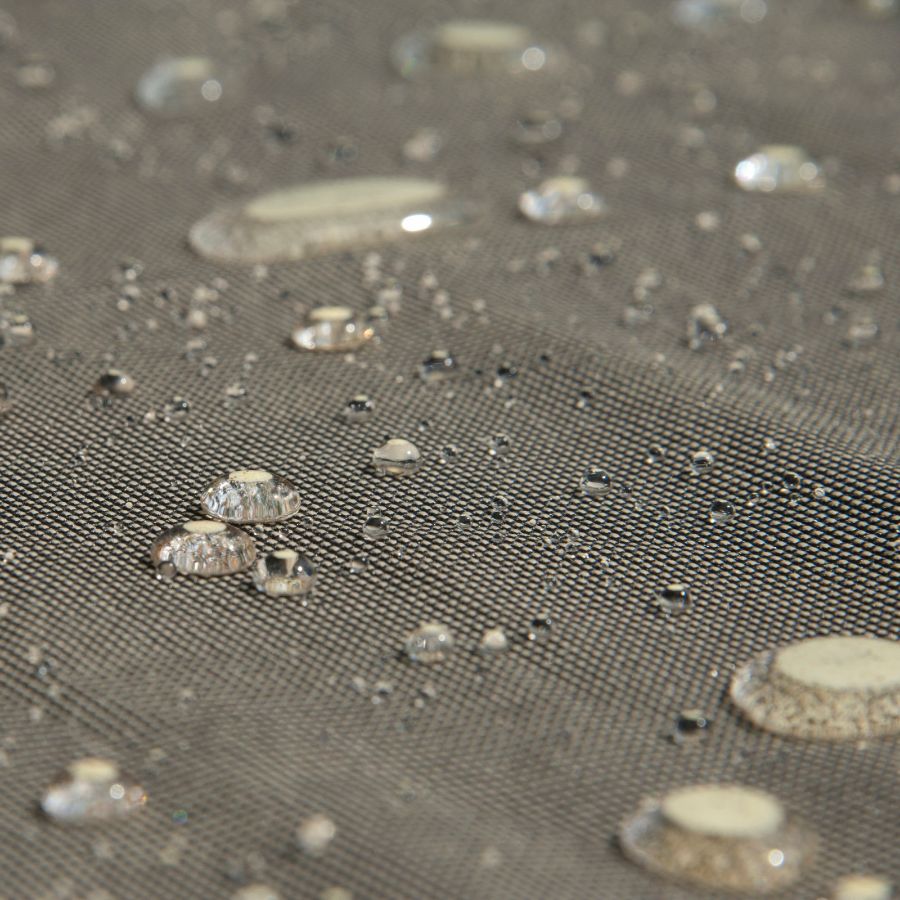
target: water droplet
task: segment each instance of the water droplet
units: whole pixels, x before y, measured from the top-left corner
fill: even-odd
[[[549,110],[533,109],[525,112],[517,118],[513,132],[513,138],[516,143],[525,146],[532,146],[550,143],[560,138],[563,132],[563,126],[561,121],[555,113]]]
[[[53,820],[67,824],[87,823],[111,820],[123,817],[135,811],[146,803],[146,794],[142,787],[121,773],[117,764],[109,760],[95,757],[86,757],[73,762],[45,790],[41,799],[41,806],[44,813]]]
[[[611,476],[603,469],[595,467],[591,467],[586,469],[582,477],[581,484],[582,489],[589,497],[606,497],[612,492],[613,482]]]
[[[147,111],[160,116],[173,117],[193,115],[205,111],[236,92],[240,83],[235,73],[218,65],[214,60],[204,57],[181,57],[161,60],[142,75],[135,89],[135,97],[138,105]]]
[[[101,375],[95,385],[95,391],[99,394],[114,396],[125,396],[131,394],[134,390],[136,385],[133,378],[124,371],[116,369],[109,369]]]
[[[434,161],[438,156],[443,145],[443,139],[437,129],[429,127],[424,127],[417,130],[403,145],[403,156],[408,160],[419,163],[426,163]]]
[[[766,16],[767,8],[766,0],[677,0],[673,6],[673,18],[679,24],[690,29],[707,30],[732,22],[743,21],[752,24],[758,23]]]
[[[311,856],[320,856],[324,854],[337,834],[336,824],[327,816],[322,814],[316,814],[305,819],[299,824],[296,834],[298,843],[303,852]]]
[[[10,348],[27,346],[34,342],[34,329],[31,321],[26,314],[0,310],[0,347]]]
[[[545,643],[551,637],[553,624],[550,616],[541,614],[532,619],[527,632],[527,641],[534,643]]]
[[[380,447],[375,449],[372,454],[372,462],[378,474],[396,476],[404,476],[413,474],[417,471],[421,463],[421,457],[419,451],[410,441],[400,438],[395,438],[388,441]]]
[[[619,836],[622,849],[631,860],[657,874],[691,882],[712,890],[732,890],[764,893],[783,889],[798,879],[814,854],[817,843],[815,836],[788,814],[778,799],[758,789],[728,784],[710,784],[678,788],[661,797],[645,799],[637,812],[620,826]]]
[[[204,492],[200,500],[202,508],[211,517],[237,523],[275,522],[289,518],[297,513],[300,507],[300,496],[293,484],[285,478],[261,469],[242,469],[233,471],[213,482]]]
[[[253,580],[258,591],[262,592],[271,597],[297,596],[307,594],[314,586],[316,575],[315,566],[307,559],[291,549],[279,549],[258,560],[253,575]]]
[[[714,525],[720,525],[728,522],[735,516],[735,507],[731,502],[722,500],[715,500],[710,504],[709,511],[709,521]]]
[[[488,442],[488,454],[496,458],[503,457],[508,453],[511,445],[509,437],[506,434],[500,433],[491,437]]]
[[[884,286],[884,276],[881,267],[876,263],[869,263],[863,265],[852,275],[847,284],[847,291],[853,294],[862,294],[880,291]]]
[[[688,586],[680,583],[672,583],[661,590],[654,602],[657,608],[667,615],[679,615],[687,611],[691,603],[690,590]]]
[[[709,451],[703,449],[692,454],[691,459],[691,465],[692,471],[696,474],[702,474],[713,466],[714,462],[714,455]]]
[[[710,719],[702,710],[691,708],[681,712],[677,719],[672,739],[678,744],[698,740],[706,734],[710,724]]]
[[[254,562],[256,555],[253,539],[247,533],[233,526],[218,521],[194,520],[167,530],[151,546],[151,560],[161,571],[164,566],[172,566],[181,574],[208,577],[230,574],[245,570]]]
[[[443,662],[447,654],[454,646],[453,634],[447,626],[436,622],[429,622],[421,625],[406,636],[404,643],[404,650],[410,661],[431,665]]]
[[[351,308],[343,306],[324,306],[315,308],[308,313],[305,323],[293,330],[290,341],[299,349],[315,351],[337,351],[346,352],[356,349],[374,336],[374,331],[363,324]]]
[[[358,423],[370,419],[374,411],[374,403],[367,395],[359,394],[349,400],[344,409],[343,417],[349,423]]]
[[[347,569],[349,573],[355,575],[362,574],[367,569],[367,560],[362,557],[356,556],[347,561]]]
[[[580,267],[583,274],[588,275],[594,275],[602,269],[614,262],[616,257],[615,252],[612,245],[607,243],[597,243],[592,246],[590,251],[581,258]]]
[[[363,527],[363,535],[366,539],[375,541],[383,539],[387,536],[389,523],[386,518],[376,515],[372,515],[367,517]]]
[[[855,874],[840,877],[834,887],[832,894],[832,900],[890,900],[893,896],[893,888],[889,879],[878,876],[859,874]]]
[[[689,314],[687,322],[687,338],[690,349],[699,351],[705,344],[719,339],[727,333],[727,324],[713,304],[700,304],[692,308]]]
[[[16,68],[16,80],[19,86],[27,90],[42,90],[51,87],[56,79],[56,70],[52,63],[39,57],[30,57],[21,61]]]
[[[846,344],[852,348],[860,348],[874,341],[879,332],[879,327],[877,322],[873,319],[867,316],[862,316],[855,319],[849,326],[846,338]]]
[[[451,198],[441,182],[405,177],[366,177],[323,181],[286,188],[254,198],[242,204],[215,211],[192,226],[189,236],[190,245],[199,255],[221,262],[262,263],[297,260],[385,241],[395,241],[406,236],[468,221],[476,211],[474,206]]]
[[[756,655],[736,671],[731,687],[731,698],[739,710],[757,726],[771,732],[796,737],[832,740],[857,739],[900,732],[900,643],[886,639],[836,635],[808,639]]]
[[[660,462],[665,458],[666,452],[664,448],[660,445],[657,444],[650,447],[647,452],[646,460],[648,463],[655,464]]]
[[[479,643],[479,649],[481,653],[488,655],[508,650],[509,642],[506,634],[502,627],[494,627],[485,631]]]
[[[165,405],[163,412],[164,420],[168,422],[185,418],[190,409],[190,405],[189,401],[181,397],[175,397]]]
[[[493,521],[499,522],[506,518],[509,508],[509,499],[501,494],[492,499],[490,516]]]
[[[273,888],[264,884],[252,884],[241,888],[232,895],[231,900],[281,900],[281,895]]]
[[[420,365],[420,376],[425,382],[430,383],[443,380],[458,373],[459,367],[455,358],[448,352],[444,350],[438,350],[431,353]]]
[[[824,186],[824,176],[819,167],[802,148],[791,145],[767,145],[737,164],[734,174],[737,184],[746,191],[755,191],[767,193],[778,192],[811,192],[819,190]]]
[[[519,209],[523,216],[531,221],[547,225],[575,224],[592,220],[602,215],[606,210],[606,205],[601,196],[591,191],[590,186],[586,180],[573,176],[560,176],[543,181],[536,189],[524,192],[519,198]]]
[[[445,445],[440,452],[440,462],[446,464],[455,462],[460,457],[460,451],[458,447],[454,445]]]
[[[8,284],[44,283],[51,281],[56,276],[59,266],[58,261],[37,248],[31,239],[20,237],[0,237],[0,282]]]

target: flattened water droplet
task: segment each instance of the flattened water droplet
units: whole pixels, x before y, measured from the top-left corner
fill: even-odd
[[[34,329],[31,321],[26,314],[0,310],[0,347],[7,348],[29,346],[34,340]]]
[[[582,489],[588,496],[597,498],[607,496],[612,492],[613,482],[611,476],[603,469],[596,467],[591,467],[586,469],[582,477],[581,484]]]
[[[396,476],[406,476],[415,473],[420,466],[421,458],[419,451],[410,441],[400,438],[394,438],[372,451],[372,462],[378,474]]]
[[[735,507],[731,502],[722,500],[715,500],[710,504],[709,511],[709,521],[714,525],[720,525],[728,522],[735,516]]]
[[[142,75],[135,89],[135,98],[139,106],[145,110],[159,116],[170,117],[194,115],[205,111],[227,99],[239,88],[240,82],[234,73],[206,57],[179,57],[161,60]]]
[[[311,856],[320,856],[324,854],[337,834],[336,824],[327,816],[322,814],[317,814],[304,819],[299,825],[296,833],[298,843],[303,852]]]
[[[720,339],[727,333],[727,324],[717,309],[711,304],[700,304],[692,308],[689,314],[687,324],[687,338],[690,349],[699,350],[707,343]]]
[[[832,900],[890,900],[893,896],[892,883],[887,879],[879,876],[859,874],[854,874],[841,877],[836,883],[832,895]]]
[[[701,474],[710,469],[714,463],[714,458],[712,452],[705,450],[701,450],[692,454],[691,459],[691,465],[692,471],[696,474]]]
[[[831,740],[858,739],[900,732],[900,641],[856,636],[827,636],[808,639],[758,654],[736,671],[731,686],[731,698],[740,711],[759,727],[775,733],[793,737]]]
[[[606,206],[601,196],[593,192],[586,180],[573,176],[560,176],[543,181],[536,189],[524,192],[519,198],[519,209],[522,215],[531,221],[547,225],[576,224],[596,219],[606,211]]]
[[[460,224],[471,219],[476,210],[475,205],[454,200],[441,182],[405,177],[366,177],[322,181],[293,186],[259,196],[242,204],[215,211],[192,226],[189,236],[190,245],[201,256],[221,262],[262,263],[296,260],[377,243],[397,240],[416,233],[433,231],[443,227]]]
[[[109,369],[101,375],[95,385],[95,391],[100,394],[115,396],[125,396],[132,393],[136,386],[133,378],[124,371],[116,369]]]
[[[509,642],[505,631],[500,627],[493,627],[484,632],[479,644],[479,649],[481,653],[488,655],[501,652],[507,650],[509,646]]]
[[[344,352],[356,349],[374,336],[374,331],[366,326],[356,315],[351,308],[343,306],[323,306],[315,308],[308,313],[305,323],[295,329],[291,334],[291,341],[298,349],[329,352],[336,351]]]
[[[767,8],[765,0],[677,0],[673,6],[673,18],[679,24],[687,28],[703,30],[710,29],[731,22],[743,21],[754,24],[762,20],[766,16]]]
[[[658,609],[668,615],[679,615],[687,611],[691,603],[690,590],[687,585],[679,583],[672,583],[661,590],[654,602]]]
[[[349,423],[358,423],[370,419],[374,411],[374,402],[366,395],[360,394],[353,397],[347,404],[344,409],[344,419]]]
[[[230,574],[247,569],[255,561],[256,555],[253,539],[245,532],[233,526],[218,521],[194,520],[167,530],[151,546],[151,560],[161,571],[172,565],[179,574],[211,577]]]
[[[622,849],[631,860],[658,874],[686,881],[714,890],[751,891],[765,893],[783,889],[797,880],[813,856],[817,843],[815,836],[790,816],[774,796],[754,788],[724,784],[720,785],[698,785],[675,789],[662,797],[646,799],[637,812],[620,826],[619,836]]]
[[[824,185],[824,176],[819,167],[802,148],[791,145],[765,145],[758,151],[737,164],[734,174],[736,183],[746,191],[790,193],[814,192],[820,190]]]
[[[56,276],[59,266],[58,261],[37,248],[31,239],[20,237],[0,237],[0,282],[8,284],[47,283]]]
[[[369,540],[381,540],[387,536],[389,523],[386,518],[376,515],[370,515],[366,520],[362,529],[364,537]]]
[[[253,573],[253,580],[258,591],[272,597],[297,596],[307,594],[315,585],[316,571],[311,561],[291,549],[279,549],[259,559]]]
[[[456,374],[459,370],[457,361],[447,350],[435,350],[422,363],[420,367],[420,376],[427,384],[443,380]]]
[[[296,514],[300,507],[300,496],[294,485],[287,479],[261,469],[242,469],[233,471],[227,475],[216,480],[205,490],[200,500],[202,507],[207,514],[214,518],[236,523],[274,522],[286,519]]]
[[[146,803],[146,794],[142,787],[121,773],[116,763],[106,759],[95,757],[86,757],[73,762],[45,790],[41,799],[41,808],[48,817],[60,823],[75,824],[105,821],[121,818],[135,811]]]
[[[448,652],[454,647],[454,641],[452,633],[446,625],[435,622],[429,622],[421,625],[406,636],[404,643],[404,652],[411,661],[431,665],[437,664],[444,661]]]

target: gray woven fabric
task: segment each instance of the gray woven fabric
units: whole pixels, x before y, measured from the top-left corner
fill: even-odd
[[[14,406],[0,421],[0,749],[0,897],[219,898],[261,880],[290,898],[315,898],[332,885],[361,898],[623,899],[715,897],[655,879],[624,860],[614,842],[617,825],[646,795],[696,781],[737,781],[770,790],[822,835],[819,862],[787,897],[820,898],[840,874],[866,870],[900,878],[897,740],[832,745],[775,738],[750,727],[725,699],[732,669],[756,651],[818,633],[897,636],[898,313],[900,199],[886,179],[898,173],[898,19],[876,22],[839,0],[774,2],[764,21],[702,36],[674,27],[663,2],[328,2],[287,4],[284,22],[265,22],[265,4],[119,0],[68,3],[22,0],[5,4],[18,26],[0,55],[2,232],[34,236],[62,261],[55,284],[21,288],[1,304],[30,314],[38,336],[31,347],[0,350],[0,375]],[[489,208],[473,227],[382,249],[384,271],[399,272],[405,301],[384,339],[349,358],[296,353],[284,341],[304,310],[321,303],[369,304],[361,251],[271,268],[266,278],[197,260],[184,243],[191,222],[236,196],[325,175],[432,173]],[[258,595],[247,577],[157,582],[147,556],[156,534],[198,511],[199,493],[213,477],[248,464],[290,476],[303,493],[303,515],[255,533],[260,549],[294,545],[319,562],[319,586],[309,605]],[[386,63],[390,40],[418,24],[464,14],[525,21],[580,63],[562,82],[401,82]],[[571,153],[611,207],[600,224],[550,230],[515,218],[516,194],[533,183],[508,135],[516,111],[577,93],[585,105],[558,147],[540,151],[549,174]],[[109,755],[146,784],[150,804],[138,817],[105,828],[63,829],[37,816],[41,787],[72,758]],[[137,79],[159,56],[201,52],[241,61],[244,97],[198,120],[154,121],[129,98]],[[799,143],[828,166],[828,189],[812,197],[745,195],[727,177],[737,159],[770,142]],[[406,631],[429,618],[453,627],[458,651],[438,670],[411,666],[397,655]],[[412,438],[427,460],[413,479],[379,480],[366,468],[372,449],[391,434]],[[303,857],[293,842],[297,822],[318,811],[334,819],[339,834],[322,859]],[[689,309],[712,302],[730,325],[724,339],[693,352],[684,340]],[[86,401],[92,383],[113,362],[137,379],[137,392],[98,411]],[[434,164],[404,162],[401,144],[421,125],[438,126],[447,142]],[[652,266],[663,277],[644,325],[623,324],[636,277]],[[46,92],[16,86],[15,62],[33,52],[53,60],[59,77]],[[452,349],[464,371],[454,383],[423,385],[417,366],[435,348]],[[683,708],[700,707],[715,719],[706,739],[679,748],[668,739]],[[224,277],[208,328],[197,335],[183,321],[195,289]],[[655,592],[674,580],[691,585],[692,609],[671,622],[653,610]],[[843,287],[874,250],[881,252],[885,289],[851,298]],[[120,310],[112,272],[125,257],[142,261],[141,296]],[[592,503],[577,491],[587,465],[605,467],[617,485],[610,499]],[[92,124],[60,143],[47,139],[47,125],[75,107],[92,109]],[[621,242],[615,262],[586,277],[579,262],[597,240]],[[487,662],[473,652],[485,628],[504,626],[514,646]],[[262,103],[296,126],[297,141],[279,144],[258,120]],[[338,413],[360,391],[377,403],[371,422],[347,426]],[[372,506],[391,522],[387,541],[365,542],[361,525]],[[343,135],[358,144],[355,160],[326,165],[327,146]],[[449,319],[418,286],[426,271],[449,293]],[[876,339],[853,347],[848,330],[867,316],[879,325]],[[706,516],[714,499],[735,504],[733,521],[713,527]],[[716,454],[714,469],[694,477],[687,461],[700,448]],[[553,620],[546,642],[526,641],[530,621],[541,614]],[[186,417],[165,423],[161,410],[177,395],[191,403]],[[503,432],[511,444],[502,462],[487,454],[488,440]],[[694,218],[706,210],[721,216],[717,231],[698,230]],[[496,389],[495,369],[508,362],[519,375]],[[742,250],[743,234],[759,236],[761,252]],[[505,519],[491,518],[497,496],[509,501]],[[346,568],[356,554],[369,560],[361,575]],[[446,445],[460,448],[456,461],[439,462]],[[379,679],[393,692],[372,698]]]

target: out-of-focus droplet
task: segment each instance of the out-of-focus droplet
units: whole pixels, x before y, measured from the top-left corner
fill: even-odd
[[[245,570],[255,561],[256,553],[253,541],[249,534],[225,522],[206,520],[193,520],[167,530],[151,546],[151,560],[158,569],[172,567],[180,574],[207,577],[226,575]]]
[[[400,476],[411,475],[417,471],[421,462],[421,456],[417,448],[409,440],[395,437],[373,451],[372,456],[372,463],[378,473],[383,475]]]
[[[594,275],[615,261],[616,255],[614,247],[611,243],[598,242],[594,244],[590,251],[582,256],[580,263],[580,267],[583,274],[588,275]]]
[[[350,399],[344,408],[343,415],[344,419],[349,423],[358,423],[366,421],[371,418],[374,411],[374,403],[367,395],[359,394]]]
[[[584,493],[591,497],[606,497],[611,493],[613,486],[613,482],[611,476],[603,469],[596,467],[591,467],[585,470],[581,480],[581,486]]]
[[[27,90],[43,90],[52,86],[56,79],[56,69],[50,61],[37,57],[29,57],[21,61],[16,67],[16,81],[19,86]]]
[[[454,639],[451,631],[446,625],[436,622],[429,622],[421,625],[406,636],[404,643],[404,652],[411,661],[431,665],[443,662],[454,645]]]
[[[767,13],[767,5],[765,0],[676,0],[672,8],[674,21],[687,28],[699,30],[709,30],[733,22],[744,22],[755,24],[761,21]]]
[[[336,351],[345,352],[356,349],[374,336],[374,331],[364,324],[350,307],[340,306],[324,306],[315,308],[309,312],[303,325],[297,327],[291,334],[291,341],[298,349],[329,352]]]
[[[425,382],[430,383],[443,380],[457,373],[459,369],[457,361],[448,351],[438,350],[431,353],[420,365],[420,376]]]
[[[86,757],[71,763],[46,789],[41,798],[41,808],[46,815],[55,821],[67,824],[80,824],[112,820],[124,817],[142,807],[146,801],[146,794],[142,787],[121,773],[116,763],[106,759],[95,757]]]
[[[700,304],[691,308],[687,322],[687,338],[690,349],[699,351],[705,344],[719,339],[727,333],[727,324],[715,306],[711,304]]]
[[[740,187],[747,191],[769,193],[809,193],[821,190],[824,185],[824,175],[818,165],[802,148],[791,145],[765,145],[758,151],[737,164],[734,174],[735,180]]]
[[[441,182],[407,177],[361,177],[322,181],[288,187],[262,195],[241,204],[217,210],[193,225],[189,234],[189,243],[200,256],[221,262],[262,263],[290,261],[397,240],[469,221],[476,211],[475,205],[454,199]]]
[[[679,583],[672,583],[663,588],[656,597],[654,602],[656,607],[667,615],[680,615],[688,610],[691,603],[690,589],[687,585]]]
[[[388,533],[389,522],[384,517],[377,515],[371,515],[366,518],[363,528],[363,536],[369,540],[380,540],[386,537]]]
[[[232,895],[230,900],[281,900],[281,896],[277,890],[265,884],[252,884],[241,888]]]
[[[516,120],[513,131],[513,140],[517,143],[524,146],[532,146],[550,143],[560,138],[563,132],[562,122],[556,113],[550,110],[540,109],[531,109],[519,115]]]
[[[549,615],[542,614],[533,618],[529,624],[528,630],[526,636],[529,642],[541,644],[547,642],[552,635],[553,621]]]
[[[720,525],[729,522],[735,516],[735,507],[731,502],[723,500],[715,500],[710,504],[709,511],[709,521],[714,525]]]
[[[505,433],[499,433],[492,436],[488,441],[488,454],[495,458],[501,458],[507,455],[511,446],[510,438]]]
[[[757,789],[734,784],[709,784],[678,788],[660,797],[647,798],[636,812],[619,827],[620,844],[628,858],[655,873],[696,884],[707,889],[766,893],[783,889],[797,881],[811,861],[817,845],[816,836],[789,814],[776,797]]]
[[[852,321],[848,328],[846,338],[846,344],[852,348],[861,348],[873,342],[879,333],[879,327],[877,322],[869,316],[859,316]]]
[[[289,518],[297,513],[300,507],[300,494],[288,479],[261,469],[242,469],[233,471],[226,476],[217,479],[204,491],[200,502],[204,511],[211,517],[234,523],[276,522]]]
[[[595,219],[604,214],[606,210],[606,205],[602,197],[592,191],[587,180],[573,176],[560,176],[544,181],[535,189],[524,192],[519,198],[519,210],[524,217],[531,221],[546,225],[578,224]]]
[[[179,57],[161,60],[142,75],[135,89],[135,97],[139,106],[146,111],[162,117],[175,117],[195,115],[217,106],[230,99],[240,86],[240,80],[234,72],[206,57]]]
[[[900,14],[900,0],[857,0],[857,6],[867,15],[875,19],[886,19]]]
[[[700,709],[691,708],[682,711],[677,718],[674,731],[672,736],[675,743],[679,744],[700,739],[707,733],[710,723],[709,717]]]
[[[443,144],[443,138],[437,129],[430,127],[421,127],[404,143],[402,150],[404,156],[408,161],[425,164],[434,161],[441,151]]]
[[[834,635],[811,638],[758,654],[736,670],[731,687],[731,698],[740,711],[761,729],[788,736],[829,740],[858,739],[900,732],[900,642],[878,638]]]
[[[311,856],[322,856],[327,850],[337,833],[337,829],[334,821],[324,814],[317,814],[302,820],[297,829],[296,834],[298,844],[303,852]]]
[[[271,597],[300,596],[310,592],[315,584],[316,571],[311,561],[291,549],[279,549],[259,559],[253,573],[253,580],[257,590]]]
[[[847,292],[854,294],[860,294],[873,293],[881,290],[884,286],[884,276],[880,265],[876,263],[868,263],[861,266],[850,278],[847,284]]]
[[[58,261],[37,247],[32,239],[20,237],[0,237],[0,282],[10,284],[45,283],[50,281],[56,276],[59,266]]]
[[[852,874],[840,878],[836,881],[830,900],[890,900],[893,896],[893,888],[889,879],[880,876],[860,874]]]
[[[709,470],[714,464],[714,456],[709,450],[700,450],[693,453],[691,457],[691,468],[694,473],[699,475]]]
[[[0,348],[24,347],[34,342],[34,329],[31,321],[26,314],[0,310]]]
[[[481,653],[488,655],[504,651],[508,649],[509,641],[505,631],[500,627],[494,627],[485,631],[479,643],[479,649]]]
[[[132,393],[136,386],[134,379],[127,373],[122,370],[116,369],[109,369],[100,376],[95,385],[95,389],[96,393],[109,396],[126,396]]]

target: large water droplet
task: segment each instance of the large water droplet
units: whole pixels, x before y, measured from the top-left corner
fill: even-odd
[[[767,145],[737,164],[734,174],[737,184],[746,191],[795,193],[802,192],[813,192],[821,189],[824,185],[824,176],[819,167],[802,148],[791,145]]]
[[[410,441],[400,438],[394,438],[372,451],[372,463],[379,474],[395,476],[403,476],[410,475],[417,471],[421,462],[421,457],[419,451]]]
[[[547,225],[576,224],[592,220],[602,215],[606,209],[605,203],[600,195],[593,192],[585,179],[572,176],[560,176],[543,181],[536,189],[524,192],[519,198],[519,209],[523,216],[531,221]]]
[[[253,580],[258,591],[262,592],[271,597],[297,596],[306,594],[313,588],[315,581],[315,568],[309,560],[292,549],[279,549],[259,559],[253,573]]]
[[[240,82],[234,73],[206,57],[180,57],[161,60],[143,74],[135,89],[136,102],[145,110],[159,116],[174,117],[198,114],[220,104],[237,91]]]
[[[235,523],[275,522],[286,519],[296,514],[300,507],[300,495],[290,480],[261,469],[243,469],[233,471],[212,483],[201,496],[201,504],[205,512],[212,517]]]
[[[59,266],[58,261],[37,248],[31,239],[20,237],[0,237],[0,282],[10,284],[43,283],[49,282],[56,276]]]
[[[256,555],[253,539],[247,533],[223,522],[206,520],[193,520],[167,530],[151,546],[151,560],[165,575],[173,569],[180,574],[210,577],[231,574],[246,569],[254,562]]]
[[[291,333],[291,341],[298,349],[330,352],[335,351],[347,352],[356,349],[374,336],[374,330],[368,327],[359,319],[351,308],[343,306],[325,306],[313,308],[308,314],[305,322]]]
[[[879,876],[859,874],[855,874],[840,877],[835,885],[831,896],[832,900],[890,900],[893,896],[893,888],[889,879]]]
[[[406,636],[404,643],[404,651],[411,661],[432,665],[444,661],[448,652],[454,647],[454,641],[452,633],[447,626],[436,622],[429,622],[421,625]]]
[[[585,494],[592,497],[606,497],[612,492],[613,482],[611,476],[603,469],[596,467],[591,467],[586,469],[582,477],[581,486]]]
[[[195,224],[190,230],[189,241],[194,250],[202,256],[221,262],[262,263],[295,260],[402,238],[413,234],[432,231],[469,220],[475,211],[474,205],[452,199],[444,185],[436,181],[402,177],[366,177],[323,181],[286,188],[263,195],[239,205],[217,210]]]
[[[34,329],[31,321],[26,314],[0,310],[0,347],[10,348],[27,346],[34,342]]]
[[[47,816],[58,822],[69,824],[87,823],[111,820],[123,817],[135,811],[146,803],[146,794],[142,787],[121,773],[116,763],[106,759],[95,757],[86,757],[73,762],[45,790],[41,799],[41,808]]]
[[[696,474],[702,474],[710,469],[714,464],[714,456],[709,450],[700,450],[693,453],[691,457],[691,469]]]
[[[817,843],[815,836],[789,815],[775,796],[753,788],[726,784],[722,785],[697,785],[676,789],[659,798],[647,798],[636,813],[620,826],[620,843],[627,857],[655,873],[691,882],[712,890],[732,890],[764,893],[783,889],[797,880],[813,856]]]
[[[320,856],[324,854],[337,834],[336,824],[327,816],[322,814],[317,814],[304,819],[299,825],[296,833],[298,843],[303,852],[312,856]]]
[[[891,640],[856,636],[828,636],[807,639],[778,649],[758,654],[736,671],[731,687],[731,697],[736,706],[757,726],[769,731],[793,737],[827,739],[857,739],[900,732],[900,643]]]

